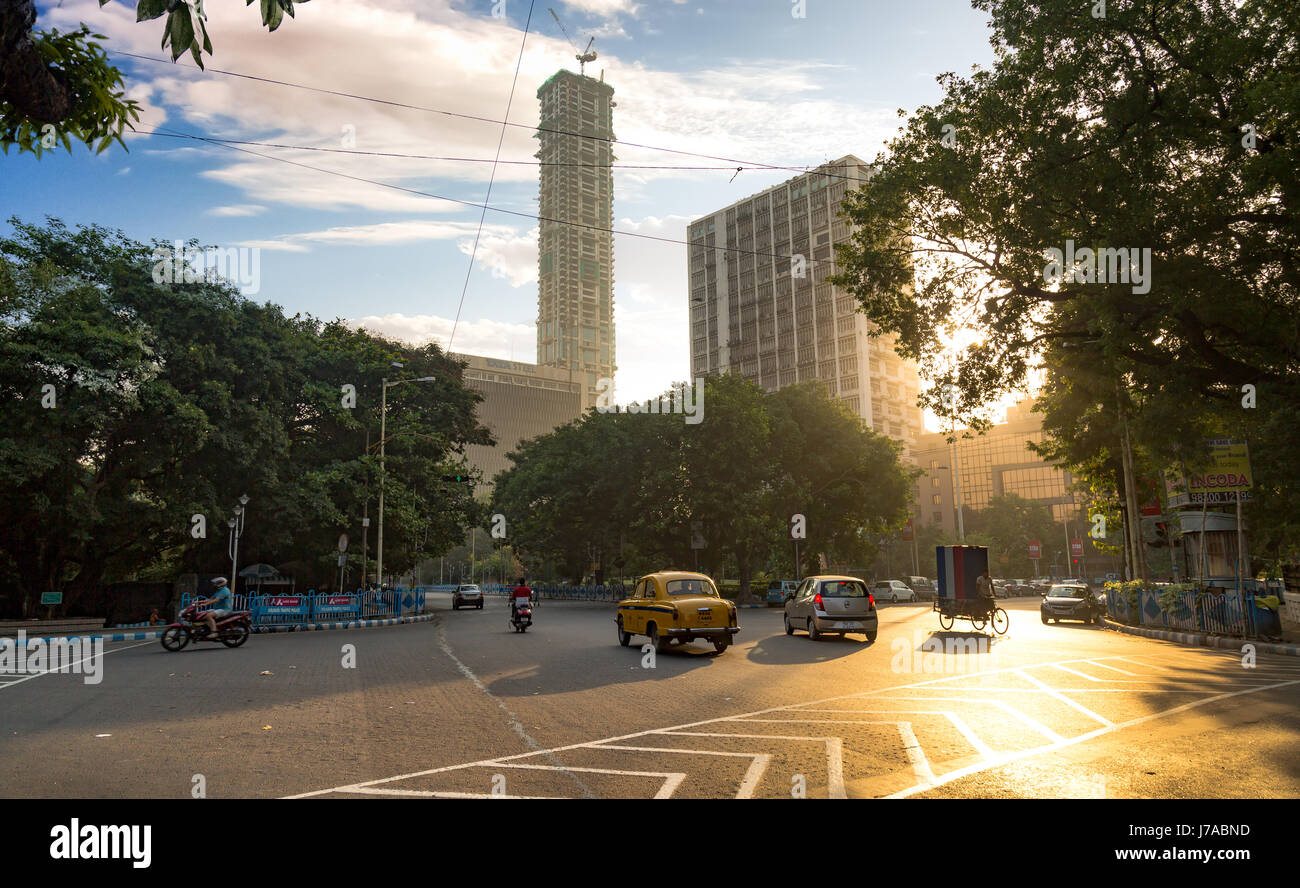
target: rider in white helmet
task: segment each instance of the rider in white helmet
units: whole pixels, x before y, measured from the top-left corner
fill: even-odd
[[[213,597],[196,601],[196,605],[216,605],[202,615],[207,624],[211,635],[217,635],[216,621],[230,615],[232,611],[232,593],[227,584],[228,580],[224,577],[218,577],[209,581],[216,590]]]

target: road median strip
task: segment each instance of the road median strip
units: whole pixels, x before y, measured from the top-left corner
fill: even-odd
[[[316,623],[255,627],[251,630],[255,633],[278,633],[365,628],[371,628],[410,623],[427,622],[435,618],[436,614],[430,613],[392,618],[368,619],[340,622]],[[159,630],[143,632],[82,635],[67,636],[63,635],[29,636],[25,637],[25,644],[30,645],[37,641],[47,644],[55,642],[92,641],[99,639],[106,643],[132,641],[146,641],[160,638],[165,628]]]
[[[1290,656],[1300,656],[1300,645],[1258,641],[1249,639],[1143,627],[1137,627],[1106,620],[1107,627],[1123,633],[1160,640],[1170,641],[1189,646],[1208,647],[1238,651],[1246,644],[1254,645],[1256,652]]]

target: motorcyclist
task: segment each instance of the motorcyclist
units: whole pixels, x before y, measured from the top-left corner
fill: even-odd
[[[531,603],[533,592],[525,583],[525,578],[520,577],[516,586],[511,593],[511,614],[512,620],[515,616],[518,608],[521,604],[527,604]]]
[[[227,584],[228,580],[224,577],[218,577],[209,581],[216,590],[211,598],[203,599],[195,602],[196,606],[216,605],[201,615],[206,623],[211,636],[215,636],[217,632],[216,621],[232,614],[232,603],[233,595]]]

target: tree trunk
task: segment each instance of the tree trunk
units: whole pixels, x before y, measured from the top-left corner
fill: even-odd
[[[31,38],[31,32],[37,17],[34,0],[0,0],[0,97],[11,104],[22,114],[39,122],[57,124],[69,114],[71,100],[68,88],[45,62]]]

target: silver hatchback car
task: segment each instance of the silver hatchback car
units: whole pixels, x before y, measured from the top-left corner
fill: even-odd
[[[814,641],[825,634],[864,633],[868,642],[875,642],[878,630],[878,616],[871,590],[863,580],[853,577],[828,575],[809,577],[803,580],[795,591],[785,602],[784,627],[787,635],[792,635],[796,629],[805,630]]]

